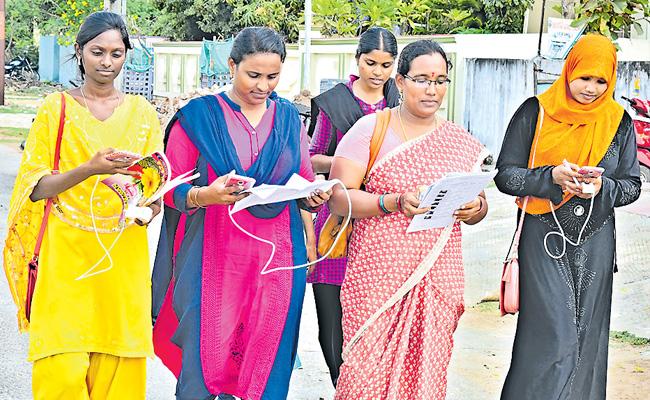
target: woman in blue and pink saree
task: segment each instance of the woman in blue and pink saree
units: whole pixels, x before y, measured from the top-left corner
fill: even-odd
[[[294,173],[313,181],[308,149],[308,138],[294,106],[273,94],[285,54],[284,44],[276,32],[266,28],[246,28],[235,39],[229,64],[234,77],[232,90],[192,100],[176,114],[168,126],[167,153],[173,171],[182,172],[196,168],[201,175],[193,184],[182,185],[166,195],[165,202],[167,206],[153,274],[154,345],[156,353],[177,377],[176,398],[181,399],[209,399],[219,395],[237,397],[248,400],[286,398],[296,353],[300,318],[306,281],[306,269],[279,270],[262,276],[262,268],[272,256],[268,269],[302,264],[307,261],[300,208],[312,210],[328,199],[328,193],[315,193],[306,199],[252,207],[230,216],[230,205],[246,195],[239,193],[241,187],[225,186],[230,172],[254,178],[257,184],[285,184]],[[275,243],[276,250],[273,256],[271,248],[246,233]]]

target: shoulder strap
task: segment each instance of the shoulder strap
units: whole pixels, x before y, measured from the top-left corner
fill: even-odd
[[[60,149],[65,122],[65,113],[66,105],[64,93],[61,93],[61,107],[58,130],[54,158],[52,174],[59,174]],[[34,260],[38,259],[39,254],[49,215],[54,200],[50,197],[47,201],[39,233],[37,239],[34,252]]]
[[[447,244],[451,236],[455,224],[451,223],[441,231],[441,233],[433,247],[429,252],[424,259],[391,297],[384,302],[381,307],[374,312],[364,323],[349,341],[343,350],[342,357],[344,361],[357,343],[363,336],[366,331],[381,317],[381,315],[392,307],[406,295],[429,273]]]
[[[344,133],[348,131],[359,119],[365,115],[359,104],[350,90],[347,85],[343,83],[339,83],[332,88],[312,99],[312,107],[317,107],[320,112],[324,112],[329,118],[334,127]],[[315,126],[316,120],[314,119],[311,123]]]
[[[376,121],[370,144],[370,155],[364,180],[364,182],[373,167],[383,143],[389,124],[391,116],[391,108],[387,108],[376,113]]]
[[[508,254],[508,259],[512,259],[516,254],[518,250],[520,237],[523,226],[524,216],[525,218],[527,204],[530,196],[526,196],[522,207],[522,211],[518,226],[512,243],[511,248]],[[531,159],[529,163],[529,168],[533,168],[534,166],[536,151],[538,143],[542,130],[544,115],[544,108],[540,103],[539,118],[539,125],[538,132],[540,133],[535,132],[534,135],[535,139],[532,152]]]

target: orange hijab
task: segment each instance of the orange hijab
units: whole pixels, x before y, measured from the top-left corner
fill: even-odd
[[[533,166],[558,165],[565,159],[580,166],[596,166],[604,156],[613,139],[624,112],[624,108],[614,100],[613,95],[616,84],[616,73],[617,61],[616,50],[612,42],[603,36],[591,34],[582,37],[575,45],[568,55],[561,75],[546,92],[538,96],[539,103],[544,109],[544,118],[541,133],[538,120],[535,138],[539,137]],[[574,100],[570,92],[569,83],[584,76],[594,76],[606,80],[608,86],[606,91],[592,103],[584,105]],[[552,211],[548,199],[535,198],[531,196],[528,202],[526,212],[533,214],[542,214]],[[573,196],[566,193],[558,208]],[[519,208],[523,205],[522,199],[518,199]]]

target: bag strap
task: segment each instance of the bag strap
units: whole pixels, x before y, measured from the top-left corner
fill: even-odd
[[[61,107],[58,130],[54,158],[52,174],[59,174],[60,149],[65,122],[65,113],[66,105],[64,93],[61,93]],[[48,219],[53,203],[53,198],[48,198],[45,208],[44,215],[41,223],[41,227],[38,235],[35,247],[33,260],[37,261],[39,256],[41,246],[47,224]]]
[[[342,355],[344,362],[355,345],[361,339],[364,334],[381,316],[385,312],[396,304],[401,300],[429,273],[447,244],[451,236],[455,224],[452,223],[443,229],[432,249],[407,279],[390,298],[385,301],[380,308],[375,311],[364,323],[350,340],[343,350]]]
[[[370,155],[369,160],[364,178],[364,184],[367,180],[367,178],[377,158],[383,143],[389,124],[391,116],[391,108],[386,108],[376,113],[376,121],[370,144]]]
[[[510,250],[508,254],[508,260],[512,259],[518,251],[520,237],[523,226],[524,216],[525,218],[527,204],[530,196],[526,196],[522,207],[522,211],[517,230],[516,230]],[[534,166],[536,151],[539,139],[542,130],[544,115],[544,108],[540,103],[539,118],[539,128],[538,132],[535,136],[535,141],[531,158],[528,167],[531,168]]]

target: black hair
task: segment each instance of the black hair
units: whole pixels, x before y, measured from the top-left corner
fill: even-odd
[[[371,27],[360,36],[355,58],[358,60],[362,54],[367,54],[375,50],[384,51],[392,55],[394,59],[398,53],[398,48],[396,39],[393,33],[382,27]]]
[[[265,27],[247,27],[240,31],[235,38],[233,44],[230,54],[230,58],[238,65],[246,56],[261,53],[272,53],[279,54],[282,64],[286,57],[286,50],[283,38],[275,30]]]
[[[453,66],[442,47],[437,42],[427,39],[423,39],[411,43],[406,46],[400,54],[397,71],[402,76],[407,75],[411,67],[412,61],[416,58],[423,55],[440,54],[446,62],[448,72]]]
[[[82,50],[87,43],[103,33],[112,30],[117,30],[121,35],[126,51],[133,48],[129,39],[129,36],[125,22],[121,16],[115,13],[104,11],[99,11],[91,14],[84,20],[77,34],[75,42],[79,47]],[[85,69],[82,63],[78,63],[82,78],[85,74]]]

